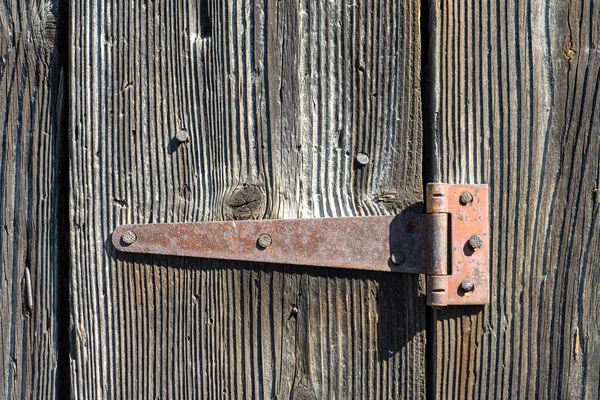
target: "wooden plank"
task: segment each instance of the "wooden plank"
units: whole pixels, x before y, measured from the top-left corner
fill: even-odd
[[[74,326],[72,361],[73,394],[78,397],[314,398],[424,398],[425,303],[422,279],[413,276],[306,269],[201,260],[116,254],[110,242],[110,232],[120,224],[243,219],[369,215],[422,211],[420,63],[420,1],[386,2],[363,0],[350,3],[304,0],[299,2],[257,1],[122,2],[77,0],[73,3],[70,33],[72,39],[71,94],[74,106],[71,111],[72,315]],[[358,152],[367,153],[371,161],[361,168],[354,160]]]
[[[54,398],[57,394],[59,378],[59,349],[58,291],[61,287],[59,280],[66,282],[61,260],[61,244],[59,228],[60,202],[59,170],[63,156],[62,148],[63,112],[65,104],[62,71],[65,59],[62,55],[59,39],[61,6],[50,2],[2,1],[0,5],[0,149],[0,333],[1,340],[0,351],[0,388],[2,398]]]
[[[489,182],[491,191],[490,214],[492,226],[491,261],[492,301],[485,309],[450,309],[435,312],[435,398],[598,398],[600,375],[600,297],[599,207],[600,111],[598,100],[600,84],[600,55],[598,51],[600,4],[595,0],[573,1],[545,0],[499,3],[451,0],[431,2],[432,65],[431,80],[434,86],[433,125],[436,167],[432,177],[443,181],[472,183]]]

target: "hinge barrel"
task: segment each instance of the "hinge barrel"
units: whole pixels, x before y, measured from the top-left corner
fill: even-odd
[[[429,252],[429,259],[427,265],[427,275],[446,275],[449,273],[448,266],[448,214],[437,213],[435,214],[427,214],[427,248]]]

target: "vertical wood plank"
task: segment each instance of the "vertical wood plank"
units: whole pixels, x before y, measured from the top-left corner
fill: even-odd
[[[422,210],[422,129],[420,86],[420,10],[418,1],[386,2],[375,0],[332,3],[314,0],[286,2],[272,0],[224,1],[215,0],[134,2],[74,1],[70,29],[72,41],[71,90],[71,147],[72,320],[74,325],[72,368],[74,396],[85,398],[117,397],[278,398],[424,398],[425,305],[422,281],[416,277],[116,254],[108,237],[118,224],[189,221],[389,214]],[[361,167],[354,160],[359,151],[369,155],[369,164]]]
[[[0,6],[0,124],[0,364],[0,389],[2,398],[55,398],[57,389],[58,337],[60,333],[57,320],[59,276],[64,279],[60,257],[61,239],[58,216],[60,205],[59,169],[62,156],[62,119],[65,102],[62,73],[65,59],[61,54],[59,38],[63,8],[58,2],[42,1],[1,1]]]
[[[599,262],[600,108],[598,101],[600,82],[600,5],[596,0],[574,1],[544,0],[497,2],[466,1],[431,1],[432,40],[433,124],[436,166],[433,178],[446,182],[489,183],[491,190],[491,304],[484,309],[449,309],[435,312],[435,398],[598,398],[600,374],[600,298],[597,290],[600,280]]]

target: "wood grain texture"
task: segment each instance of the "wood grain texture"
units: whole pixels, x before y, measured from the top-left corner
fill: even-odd
[[[420,10],[418,1],[385,2],[366,0],[352,2],[298,1],[218,1],[214,0],[130,2],[76,0],[71,8],[71,224],[73,345],[71,364],[73,395],[82,398],[156,397],[317,399],[322,398],[423,398],[425,394],[425,304],[422,279],[412,276],[374,274],[116,254],[108,237],[118,224],[243,219],[342,216],[422,211],[422,128],[420,86]],[[360,168],[353,160],[359,151],[370,157],[368,165]]]
[[[437,162],[433,178],[446,182],[489,183],[491,191],[491,304],[484,309],[450,309],[436,312],[435,398],[549,398],[594,399],[599,397],[600,367],[600,253],[599,244],[600,106],[598,101],[600,84],[600,4],[595,0],[573,1],[545,0],[502,2],[460,1],[431,1],[432,38],[433,128],[435,136],[434,158]]]
[[[62,73],[64,61],[58,46],[61,6],[51,1],[0,1],[0,137],[0,369],[1,398],[54,398],[56,393],[58,353],[57,290],[60,273],[60,247],[58,223],[58,214],[60,190],[57,184],[62,150],[62,117],[65,104]]]

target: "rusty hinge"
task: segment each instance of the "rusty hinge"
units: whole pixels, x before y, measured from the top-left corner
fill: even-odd
[[[432,306],[488,304],[489,298],[489,262],[488,185],[456,185],[433,183],[427,185],[426,204],[427,213],[410,215],[278,220],[261,220],[191,223],[124,225],[117,228],[112,237],[114,246],[121,252],[155,254],[298,265],[421,274],[427,277],[427,303]]]

